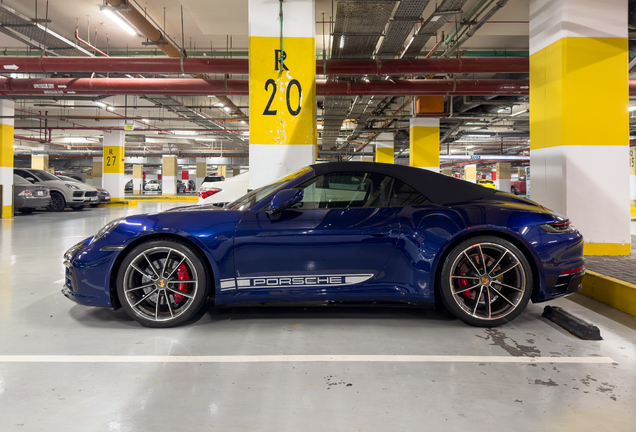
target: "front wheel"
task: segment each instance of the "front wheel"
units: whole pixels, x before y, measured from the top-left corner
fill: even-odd
[[[516,195],[517,193],[516,189],[513,185],[511,188],[511,193]]]
[[[35,211],[35,208],[21,208],[17,210],[19,211],[19,212],[26,215],[31,214]]]
[[[51,201],[47,209],[54,212],[60,212],[64,210],[66,206],[66,202],[64,196],[58,192],[51,192]]]
[[[75,206],[70,208],[74,211],[79,211],[83,210],[86,206]]]
[[[138,246],[127,255],[119,269],[117,281],[117,293],[123,308],[131,318],[148,327],[164,328],[177,326],[189,320],[202,308],[208,295],[208,280],[206,268],[198,255],[188,246],[182,242],[171,240],[151,240]]]
[[[442,269],[440,292],[444,304],[456,317],[470,325],[482,327],[495,327],[511,321],[525,309],[532,293],[532,270],[528,261],[520,250],[514,245],[506,240],[493,236],[480,236],[462,242],[453,249],[447,258]]]

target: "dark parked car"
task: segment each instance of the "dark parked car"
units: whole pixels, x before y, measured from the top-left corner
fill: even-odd
[[[38,208],[46,207],[50,205],[51,199],[49,189],[43,186],[34,185],[25,179],[15,174],[13,175],[14,191],[14,209],[24,214],[31,214]]]
[[[187,188],[186,187],[185,182],[184,184],[181,180],[177,180],[177,193],[185,193]]]
[[[222,209],[205,205],[176,208],[165,212],[127,216],[107,223],[96,235],[80,242],[65,253],[66,276],[63,294],[82,305],[122,308],[134,319],[150,327],[168,327],[188,322],[211,296],[217,306],[257,305],[268,303],[403,305],[422,307],[444,304],[454,315],[469,325],[491,327],[506,324],[522,313],[529,301],[542,302],[579,291],[584,274],[583,237],[564,217],[527,199],[422,169],[379,163],[346,162],[311,165],[271,185],[255,189]]]

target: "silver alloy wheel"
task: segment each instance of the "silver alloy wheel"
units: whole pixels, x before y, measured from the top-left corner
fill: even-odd
[[[191,306],[194,301],[199,285],[199,276],[193,263],[184,253],[176,249],[167,247],[156,247],[144,251],[137,255],[129,264],[124,275],[123,286],[126,301],[135,313],[144,319],[157,322],[171,321],[184,314]],[[189,279],[185,280],[179,280],[177,274],[182,263]],[[179,290],[180,285],[186,291]]]
[[[523,299],[526,288],[526,276],[522,264],[517,256],[509,249],[501,245],[493,243],[478,243],[470,246],[461,252],[452,264],[450,275],[450,285],[453,298],[460,308],[470,316],[483,320],[494,320],[503,318],[515,310]]]

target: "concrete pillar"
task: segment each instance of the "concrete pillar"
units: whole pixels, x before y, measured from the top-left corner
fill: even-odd
[[[143,184],[143,165],[133,165],[133,175],[132,194],[142,194]]]
[[[467,165],[464,167],[465,171],[465,180],[474,183],[476,183],[477,179],[477,165]]]
[[[114,130],[112,131],[105,131],[103,137],[104,148],[103,157],[103,186],[110,194],[113,199],[120,199],[124,198],[125,188],[124,168],[125,146],[125,132],[122,130]]]
[[[632,207],[636,207],[636,149],[630,147],[629,167],[630,165],[630,204]]]
[[[234,168],[232,173],[234,178],[234,176],[238,176],[240,173],[240,168]]]
[[[249,153],[250,177],[250,188],[254,189],[270,183],[315,162],[317,147],[315,67],[315,0],[288,0],[281,2],[266,0],[248,0],[249,24],[249,68],[250,94],[249,99],[250,113],[250,149]],[[282,3],[284,22],[282,28],[284,38],[281,42],[281,23],[278,18]],[[279,52],[283,44],[284,56]]]
[[[177,183],[177,155],[165,155],[162,159],[162,172],[161,176],[162,186],[162,195],[177,195],[177,189],[176,187]]]
[[[88,170],[85,172],[86,178],[85,183],[89,185],[93,185],[93,181],[92,168]]]
[[[196,158],[196,181],[195,179],[196,185],[196,189],[198,190],[203,182],[203,181],[207,175],[207,163],[205,158]]]
[[[409,165],[413,167],[418,167],[428,169],[432,171],[439,172],[439,168],[440,124],[439,118],[412,118],[410,121],[410,151],[409,155],[410,161]]]
[[[495,181],[495,185],[496,189],[506,192],[511,192],[511,184],[510,163],[497,163],[496,168],[497,174],[497,178]]]
[[[629,195],[629,168],[625,162],[629,152],[628,85],[628,25],[627,0],[584,1],[576,0],[530,0],[530,128],[531,138],[532,200],[569,217],[585,238],[584,254],[589,255],[629,255],[631,251]]]
[[[92,181],[92,185],[98,187],[103,187],[103,157],[93,157]]]
[[[47,155],[32,155],[31,158],[31,168],[34,169],[49,171],[49,156]]]
[[[9,218],[13,216],[13,191],[14,141],[14,106],[14,102],[7,100],[0,100],[0,184],[2,187],[2,193],[0,197],[0,216],[3,218]]]
[[[375,142],[376,150],[375,161],[379,163],[386,163],[393,164],[395,163],[394,154],[394,133],[383,133],[376,136]]]
[[[217,174],[219,176],[221,176],[227,178],[227,166],[223,165],[219,165],[218,167]]]
[[[452,168],[443,168],[442,170],[441,168],[441,173],[445,175],[452,176],[453,176],[453,173]]]

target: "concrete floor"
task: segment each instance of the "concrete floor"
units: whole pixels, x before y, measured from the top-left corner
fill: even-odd
[[[163,330],[142,328],[123,313],[75,305],[60,294],[63,275],[62,254],[71,245],[93,233],[110,220],[124,214],[153,211],[180,204],[148,202],[129,209],[115,207],[37,214],[0,221],[0,431],[193,431],[216,430],[261,431],[511,431],[636,431],[636,319],[581,296],[552,302],[599,326],[605,340],[599,342],[581,341],[540,316],[543,305],[533,305],[512,324],[493,330],[472,328],[437,312],[406,309],[208,309],[196,323],[182,328]],[[259,355],[327,355],[319,361],[295,361],[299,357],[244,357]],[[186,363],[171,362],[156,356],[203,356]]]

